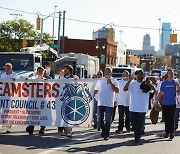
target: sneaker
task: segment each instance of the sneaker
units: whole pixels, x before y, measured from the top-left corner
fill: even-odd
[[[11,131],[11,129],[12,125],[7,125],[6,128],[6,132],[10,133]]]
[[[121,130],[117,130],[116,129],[115,133],[119,134],[124,132]]]
[[[33,130],[32,130],[28,127],[26,127],[26,132],[30,133],[29,134],[29,135],[33,135]]]
[[[5,129],[4,125],[0,125],[0,131],[3,131]]]
[[[172,132],[169,137],[169,139],[173,140],[172,139],[174,138],[174,134]]]
[[[68,137],[72,137],[72,132],[67,132],[66,136]]]
[[[169,134],[167,133],[165,133],[164,138],[168,138],[169,136]]]

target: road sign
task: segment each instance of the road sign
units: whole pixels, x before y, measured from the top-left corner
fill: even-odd
[[[48,45],[52,48],[58,48],[58,44],[50,44]]]
[[[105,64],[105,55],[103,54],[101,54],[100,59],[100,64]]]

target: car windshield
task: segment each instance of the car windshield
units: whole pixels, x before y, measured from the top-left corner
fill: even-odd
[[[24,70],[33,71],[33,55],[31,54],[32,55],[22,54],[0,54],[0,70],[4,70],[4,67],[6,63],[11,63],[13,66],[13,70]]]

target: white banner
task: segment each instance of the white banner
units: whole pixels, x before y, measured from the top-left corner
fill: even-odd
[[[46,126],[81,127],[91,127],[91,125],[93,114],[93,79],[75,80],[37,80],[39,79],[31,80],[16,80],[16,81],[0,79],[0,123],[4,124],[21,125],[33,125]]]

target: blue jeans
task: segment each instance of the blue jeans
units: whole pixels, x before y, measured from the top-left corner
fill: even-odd
[[[99,125],[102,130],[102,134],[105,138],[108,137],[109,137],[109,133],[111,124],[112,115],[113,111],[113,107],[102,106],[98,106],[98,112],[99,116],[98,117],[98,121]],[[104,121],[104,115],[105,117],[105,124]]]
[[[134,127],[135,138],[141,138],[141,134],[144,126],[145,120],[145,116],[146,112],[130,112],[130,119],[133,129]]]
[[[178,127],[178,122],[179,118],[180,108],[176,108],[175,110],[174,123],[174,128],[177,129]]]
[[[118,129],[120,131],[122,131],[124,126],[124,114],[125,116],[125,126],[127,130],[130,130],[130,125],[129,110],[129,106],[118,105],[119,118],[119,122]]]

